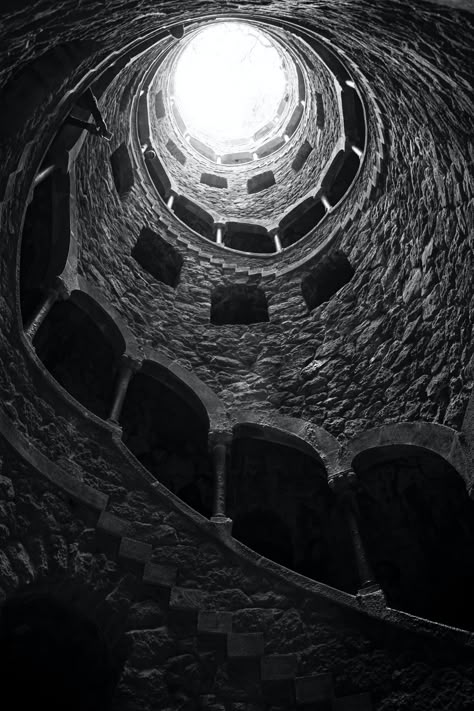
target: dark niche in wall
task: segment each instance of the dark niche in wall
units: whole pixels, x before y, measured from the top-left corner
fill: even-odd
[[[325,115],[323,99],[322,95],[320,93],[316,93],[316,101],[317,105],[316,110],[316,118],[317,128],[321,129],[324,127],[325,119]]]
[[[216,287],[211,294],[211,314],[210,319],[212,323],[216,325],[233,324],[249,324],[269,321],[267,301],[264,291],[260,288],[256,286],[237,284],[239,285],[224,285]]]
[[[155,114],[157,119],[161,119],[161,118],[165,117],[166,113],[163,96],[163,91],[161,90],[155,95]]]
[[[186,161],[186,157],[177,145],[170,138],[167,142],[166,147],[169,152],[180,164],[185,165]]]
[[[151,275],[163,283],[176,289],[178,283],[183,262],[183,256],[170,244],[158,234],[147,227],[143,227],[137,241],[132,249],[131,253],[135,260]]]
[[[327,483],[327,477],[323,465],[310,455],[286,445],[248,437],[242,437],[235,440],[232,447],[231,471],[229,480],[227,509],[233,521],[232,536],[258,553],[305,576],[354,593],[357,588],[357,578],[348,531],[342,511]]]
[[[134,185],[134,178],[132,165],[128,149],[125,143],[123,143],[111,154],[110,159],[114,183],[118,194],[120,198],[126,197]]]
[[[153,377],[145,373],[139,373],[133,377],[129,386],[120,420],[123,427],[123,440],[126,445],[143,465],[164,485],[194,509],[207,517],[211,516],[213,491],[212,478],[212,469],[210,464],[207,443],[208,422],[182,396]]]
[[[266,157],[284,145],[285,141],[283,137],[276,136],[265,143],[257,150],[257,156],[260,158]],[[252,157],[253,160],[253,154],[250,154]]]
[[[200,178],[200,182],[207,185],[211,187],[217,188],[224,189],[228,187],[228,182],[226,178],[212,174],[208,173],[202,173]]]
[[[249,194],[255,193],[263,190],[275,185],[275,177],[273,171],[269,170],[256,175],[251,178],[247,182],[247,189]]]
[[[474,563],[472,553],[474,546],[474,503],[469,497],[464,482],[454,468],[438,455],[412,447],[392,447],[368,451],[358,456],[354,464],[359,483],[358,499],[362,532],[376,578],[385,591],[389,605],[429,619],[464,628],[474,629],[474,613],[472,605],[474,594]]]
[[[56,303],[41,326],[34,341],[38,356],[51,374],[59,383],[66,390],[85,407],[100,417],[105,419],[108,415],[112,399],[116,373],[116,354],[112,341],[108,337],[106,325],[96,323],[85,311],[70,300]]]
[[[233,222],[227,222],[223,241],[226,246],[241,251],[253,253],[272,253],[276,250],[274,240],[263,226]]]
[[[312,145],[311,145],[307,139],[300,147],[297,152],[295,157],[292,163],[292,167],[295,172],[298,172],[303,166],[313,149]]]
[[[323,260],[302,280],[301,286],[304,299],[310,311],[328,300],[344,286],[350,281],[355,271],[346,256],[342,251],[337,251],[321,259]]]

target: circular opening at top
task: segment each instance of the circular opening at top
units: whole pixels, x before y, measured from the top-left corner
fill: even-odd
[[[287,94],[287,80],[282,53],[267,35],[249,24],[234,22],[219,22],[199,31],[184,48],[177,61],[174,77],[174,99],[188,131],[214,145],[224,142],[230,147],[251,139],[255,133],[278,117],[281,104]]]

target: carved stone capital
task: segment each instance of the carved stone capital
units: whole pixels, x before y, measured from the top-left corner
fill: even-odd
[[[127,354],[123,354],[120,358],[119,363],[119,368],[129,369],[133,373],[138,372],[141,368],[143,363],[143,359],[134,355]]]
[[[329,487],[334,491],[334,493],[340,496],[351,495],[354,493],[357,482],[357,476],[351,468],[337,473],[329,477],[328,482]]]
[[[224,430],[214,430],[209,432],[208,437],[208,441],[209,449],[212,450],[215,446],[219,445],[223,445],[227,448],[231,445],[233,437],[231,432]]]
[[[68,283],[65,279],[61,277],[57,277],[53,286],[49,290],[49,292],[55,295],[58,301],[64,301],[70,298],[73,289],[72,285]]]

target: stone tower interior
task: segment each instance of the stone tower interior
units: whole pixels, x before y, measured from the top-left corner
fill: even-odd
[[[0,12],[0,228],[0,703],[2,708],[89,711],[467,711],[474,708],[474,399],[470,399],[474,371],[473,92],[473,0],[274,0],[239,2],[120,0],[4,0]]]

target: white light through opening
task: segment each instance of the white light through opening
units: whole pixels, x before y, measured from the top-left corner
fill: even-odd
[[[186,46],[178,60],[174,77],[174,98],[188,130],[198,136],[206,137],[209,141],[230,143],[250,139],[253,134],[272,120],[287,90],[286,79],[281,55],[267,36],[250,25],[233,22],[216,24],[201,31]]]

